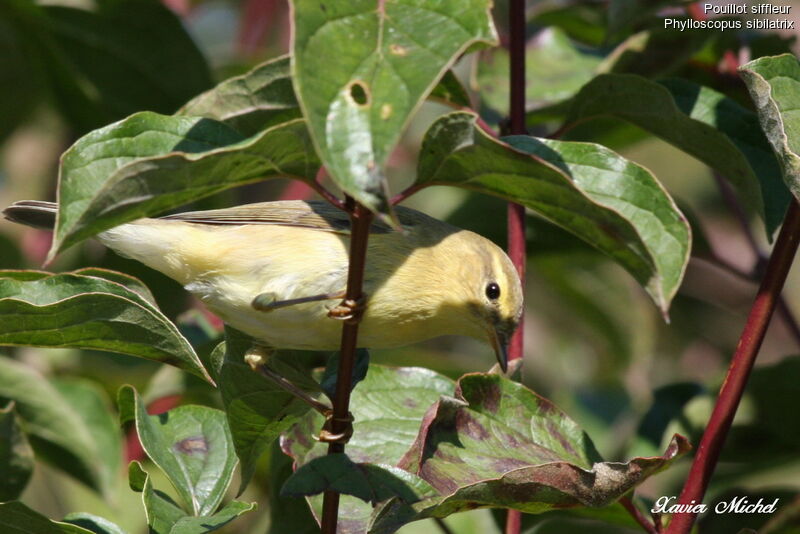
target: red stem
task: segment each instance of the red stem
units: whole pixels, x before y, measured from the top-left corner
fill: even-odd
[[[346,299],[356,302],[363,298],[363,288],[369,230],[373,215],[368,209],[359,204],[351,197],[347,196],[345,206],[351,217],[351,234]],[[357,345],[358,322],[344,322],[342,333],[339,366],[335,393],[333,401],[333,417],[330,430],[335,434],[345,432],[347,425],[344,421],[348,418],[350,397],[352,386],[352,375]],[[339,494],[332,491],[326,491],[324,495],[321,525],[321,534],[336,534],[338,516]],[[342,453],[346,450],[344,443],[329,443],[328,454]]]
[[[525,0],[511,0],[509,8],[509,24],[510,84],[508,133],[512,135],[525,135],[525,103],[526,75],[525,71],[526,33]],[[525,222],[525,208],[517,203],[509,203],[507,216],[508,238],[508,254],[518,273],[524,288],[526,259]],[[524,351],[524,325],[521,321],[510,342],[508,356],[511,361],[522,358]],[[505,534],[519,534],[521,529],[521,511],[508,509],[505,530]]]
[[[630,497],[622,497],[619,502],[642,527],[649,534],[659,534],[659,529],[655,524],[650,522],[647,518],[634,504]]]
[[[698,503],[702,500],[714,471],[747,381],[796,253],[800,239],[800,207],[793,201],[786,216],[774,249],[769,259],[764,277],[749,314],[717,401],[696,453],[690,472],[678,500],[678,504]],[[696,518],[694,513],[674,514],[666,530],[667,534],[688,534]]]

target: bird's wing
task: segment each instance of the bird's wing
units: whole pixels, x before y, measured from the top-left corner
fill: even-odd
[[[256,224],[300,227],[347,234],[350,230],[350,221],[347,213],[325,202],[315,201],[272,201],[214,210],[181,213],[162,217],[164,219],[211,225],[244,225]],[[407,208],[397,208],[400,220],[403,225],[413,225],[428,217]],[[371,233],[385,233],[392,230],[388,225],[379,220],[374,220],[371,229]]]

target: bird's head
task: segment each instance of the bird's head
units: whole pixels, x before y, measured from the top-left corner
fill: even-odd
[[[470,257],[464,258],[459,268],[463,284],[462,295],[468,303],[470,336],[489,343],[494,348],[498,362],[503,371],[507,370],[508,356],[507,351],[510,340],[520,321],[523,311],[523,292],[519,277],[513,264],[504,251],[489,240],[470,232],[464,232],[464,236],[472,245],[464,249],[471,251]]]

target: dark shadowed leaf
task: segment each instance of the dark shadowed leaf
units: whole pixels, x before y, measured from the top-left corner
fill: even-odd
[[[210,381],[208,376],[191,346],[172,323],[151,303],[140,295],[141,287],[136,283],[131,290],[116,281],[96,277],[100,271],[89,271],[92,276],[69,273],[53,274],[32,271],[0,271],[0,344],[49,347],[94,349],[132,355],[174,365]],[[107,275],[119,281],[126,281],[126,276]]]
[[[117,428],[109,428],[107,423],[108,413],[82,413],[81,410],[107,408],[97,389],[82,382],[64,387],[66,395],[37,372],[29,367],[4,356],[0,361],[0,398],[15,400],[16,410],[38,459],[64,471],[83,483],[106,496],[110,495],[118,472],[120,449]],[[107,445],[112,450],[99,450]]]
[[[119,526],[104,518],[89,513],[81,512],[76,513],[71,513],[64,517],[63,522],[78,526],[87,530],[95,534],[127,534]]]
[[[429,98],[454,107],[471,107],[471,101],[468,93],[466,89],[455,75],[452,70],[448,70],[430,93]]]
[[[52,521],[18,501],[0,503],[0,528],[4,534],[91,534],[98,531],[89,530],[73,524]],[[113,531],[100,531],[101,534],[118,534]]]
[[[442,496],[408,505],[395,498],[376,513],[370,533],[391,533],[402,523],[427,517],[443,517],[456,512],[483,506],[508,507],[531,513],[576,506],[602,507],[614,502],[648,477],[668,466],[671,461],[689,449],[688,443],[677,435],[661,457],[635,458],[626,463],[602,462],[588,437],[562,412],[548,401],[519,384],[498,375],[472,374],[460,378],[455,398],[444,397],[427,412],[416,441],[399,465],[429,482]]]
[[[28,36],[30,30],[27,24],[19,22],[28,18],[33,8],[29,6],[22,6],[20,0],[0,2],[0,144],[20,124],[29,118],[36,105],[40,103],[44,96],[45,78],[41,56],[37,52],[35,45]]]
[[[420,368],[394,368],[372,365],[367,376],[352,393],[351,410],[354,416],[354,434],[347,446],[347,456],[353,462],[395,466],[414,441],[421,420],[427,409],[443,395],[451,395],[454,390],[454,382],[444,376],[429,370]],[[327,454],[327,445],[314,440],[324,422],[322,416],[315,412],[309,412],[303,419],[281,437],[281,448],[294,459],[297,465],[304,465]],[[341,497],[340,516],[340,534],[366,533],[373,507],[357,498],[347,495]],[[319,519],[322,501],[321,497],[314,497],[309,500],[315,514]]]
[[[667,193],[648,171],[600,145],[549,140],[522,136],[508,137],[499,142],[476,126],[476,115],[464,112],[455,112],[442,117],[433,124],[426,135],[418,165],[417,183],[421,185],[454,185],[497,196],[520,203],[576,235],[610,256],[632,274],[646,289],[664,314],[681,281],[690,250],[690,231],[687,223]]]
[[[170,114],[192,97],[211,86],[211,77],[205,61],[178,17],[158,0],[119,0],[92,3],[91,10],[61,5],[48,5],[36,11],[40,21],[36,26],[52,82],[51,87],[61,110],[81,133],[139,111],[146,110]]]
[[[153,461],[167,476],[194,516],[208,516],[217,509],[230,483],[236,463],[234,449],[224,412],[204,406],[181,406],[159,415],[148,415],[144,404],[131,386],[124,386],[119,393],[119,398],[120,410],[126,418],[131,411],[135,411],[136,429],[144,450]]]
[[[340,358],[340,354],[338,351],[329,358],[323,374],[320,380],[320,385],[327,396],[332,400],[334,400],[337,381]],[[357,349],[351,380],[351,390],[366,377],[369,367],[369,363],[370,357],[367,349]]]
[[[288,177],[309,181],[314,179],[319,166],[304,121],[297,120],[284,123],[247,138],[221,122],[207,118],[161,115],[143,112],[90,133],[80,139],[62,156],[59,183],[59,208],[54,239],[49,258],[72,244],[122,223],[161,212],[226,189],[267,178]]]
[[[540,31],[526,43],[526,64],[525,73],[527,81],[525,97],[527,110],[539,108],[571,97],[587,82],[591,79],[601,59],[598,55],[583,51],[573,44],[564,31],[551,27]],[[509,56],[506,48],[498,47],[481,53],[481,60],[477,65],[477,81],[483,102],[501,115],[507,115],[509,98]]]
[[[640,32],[630,36],[616,47],[603,61],[597,68],[597,73],[621,73],[636,74],[647,77],[662,77],[671,73],[682,66],[714,36],[713,32],[703,29],[678,32],[671,29],[663,29],[659,28]]]
[[[407,471],[387,465],[379,465],[367,463],[354,463],[346,454],[330,454],[325,456],[318,457],[298,468],[294,475],[286,481],[281,491],[282,495],[298,497],[316,495],[328,490],[356,497],[373,505],[395,497],[405,503],[413,503],[426,498],[438,496],[437,492],[425,481]]]
[[[349,2],[325,2],[318,0],[294,0],[293,5],[294,21],[293,60],[294,86],[321,157],[335,182],[345,191],[373,210],[386,211],[386,183],[381,169],[411,116],[456,58],[472,45],[495,43],[489,0],[402,0],[391,2],[375,0],[357,0]]]
[[[765,221],[768,234],[772,234],[782,219],[790,197],[777,177],[778,167],[754,114],[714,90],[677,79],[654,82],[635,75],[608,74],[596,77],[582,88],[570,103],[565,124],[570,125],[600,116],[611,116],[631,123],[668,142],[718,171],[735,187],[742,201],[760,214]]]
[[[219,386],[236,453],[241,463],[242,479],[239,494],[246,487],[255,471],[256,463],[281,433],[290,428],[311,408],[306,404],[251,368],[244,360],[244,355],[254,344],[253,339],[226,326],[225,357],[219,374]],[[292,365],[281,359],[279,353],[271,357],[268,365],[281,375],[288,378],[299,387],[311,393],[320,393],[319,386],[313,387],[314,383],[310,377],[303,381],[299,380],[301,372],[296,370],[289,376]]]
[[[33,451],[27,438],[20,426],[20,421],[15,409],[15,403],[11,400],[6,406],[0,409],[0,502],[17,499],[27,485],[33,471],[34,465]]]
[[[147,519],[151,534],[201,534],[214,531],[229,523],[240,515],[256,508],[255,503],[246,503],[239,501],[232,501],[212,515],[198,516],[190,516],[164,493],[154,488],[148,474],[144,470],[139,462],[132,462],[129,466],[129,482],[132,490],[142,493]]]
[[[784,180],[796,198],[800,198],[800,121],[797,117],[797,110],[800,106],[800,64],[795,56],[791,54],[760,58],[740,67],[741,75],[746,84],[756,107],[761,126],[780,164]]]
[[[282,496],[280,491],[284,483],[293,473],[292,459],[281,451],[277,441],[275,441],[269,451],[268,456],[267,478],[268,486],[270,526],[267,534],[284,534],[288,532],[295,534],[318,534],[320,528],[312,514],[307,503],[304,499]]]

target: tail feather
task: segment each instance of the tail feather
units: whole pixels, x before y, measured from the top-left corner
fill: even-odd
[[[18,201],[9,206],[2,211],[3,216],[8,220],[17,223],[37,228],[46,229],[54,229],[57,210],[57,204],[52,202],[28,200],[26,201]]]

